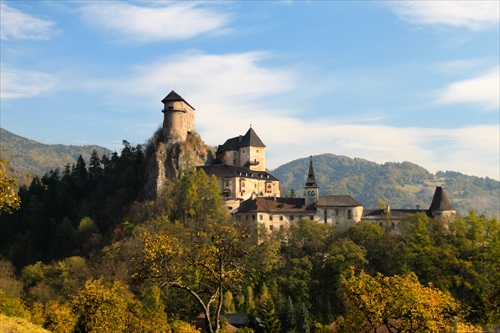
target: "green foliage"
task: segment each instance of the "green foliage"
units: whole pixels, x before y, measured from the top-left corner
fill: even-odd
[[[208,330],[215,333],[220,330],[221,311],[224,304],[224,290],[230,290],[237,287],[241,281],[244,273],[243,261],[245,244],[248,238],[248,233],[239,225],[222,216],[219,220],[214,221],[208,220],[203,221],[202,227],[194,229],[175,224],[170,228],[154,235],[144,234],[142,255],[136,259],[135,278],[140,281],[151,282],[161,287],[178,289],[183,291],[197,302],[200,310],[205,316]]]

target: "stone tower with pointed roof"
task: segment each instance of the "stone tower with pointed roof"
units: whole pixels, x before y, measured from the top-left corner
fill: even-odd
[[[244,136],[239,136],[228,139],[223,145],[219,145],[216,154],[217,160],[226,165],[241,167],[245,167],[253,171],[266,171],[265,146],[254,130],[250,127]]]
[[[435,193],[429,209],[430,215],[435,218],[439,218],[451,220],[455,218],[456,214],[456,210],[454,206],[449,201],[445,192],[442,187],[436,187]]]
[[[304,192],[305,204],[308,206],[317,204],[319,195],[319,187],[316,182],[315,177],[314,171],[313,167],[312,156],[310,157],[309,166],[308,177],[306,181],[306,183],[304,187]]]
[[[164,113],[163,132],[163,137],[169,142],[178,142],[185,141],[188,135],[194,131],[194,113],[195,109],[178,94],[173,90],[161,101],[164,105],[162,112]]]

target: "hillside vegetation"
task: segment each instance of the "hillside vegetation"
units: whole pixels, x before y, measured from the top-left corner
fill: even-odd
[[[151,170],[146,167],[159,158],[160,145],[153,138],[146,147],[131,145],[125,141],[121,154],[113,153],[110,158],[93,154],[87,162],[80,156],[74,167],[48,173],[20,189],[19,194],[21,205],[11,213],[0,214],[0,314],[26,319],[54,333],[198,333],[191,323],[204,327],[203,333],[224,333],[222,314],[248,314],[246,333],[334,333],[331,324],[335,323],[336,333],[351,333],[361,326],[366,333],[394,328],[400,332],[488,332],[500,329],[500,308],[498,263],[500,259],[500,225],[498,219],[475,214],[459,217],[449,226],[424,214],[413,215],[399,223],[400,232],[391,232],[389,226],[362,222],[345,231],[330,225],[303,219],[275,233],[264,232],[254,221],[232,219],[223,204],[216,178],[188,166],[180,168],[177,176],[167,179],[154,199],[143,199],[144,189]],[[172,149],[162,159],[178,167],[188,157]]]
[[[395,208],[413,208],[417,205],[424,207],[430,206],[433,194],[436,186],[443,186],[450,200],[460,215],[467,215],[471,209],[489,216],[499,216],[500,210],[500,182],[489,178],[481,178],[450,171],[433,174],[422,167],[410,162],[397,163],[391,162],[380,164],[357,158],[352,158],[330,154],[313,156],[313,160],[316,179],[320,188],[320,194],[350,194],[367,208],[376,208],[380,199]],[[272,171],[273,175],[280,179],[282,195],[289,194],[292,188],[297,195],[301,195],[307,175],[309,164],[309,158],[303,158],[285,164]]]
[[[77,160],[80,155],[87,161],[95,149],[99,156],[105,155],[109,155],[113,152],[106,148],[94,145],[86,145],[82,146],[55,144],[53,145],[43,144],[14,134],[0,127],[0,148],[6,151],[1,154],[6,154],[9,161],[9,173],[17,178],[21,185],[28,185],[33,177],[37,175],[41,176],[53,169],[57,168],[62,169],[68,164],[76,164]]]

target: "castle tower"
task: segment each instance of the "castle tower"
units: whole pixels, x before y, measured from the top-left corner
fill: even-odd
[[[436,187],[435,193],[430,207],[429,211],[432,217],[437,218],[443,218],[449,220],[454,219],[456,215],[456,210],[449,201],[442,187]]]
[[[309,168],[308,177],[306,181],[306,183],[304,187],[304,194],[305,202],[306,206],[312,205],[316,205],[318,203],[319,189],[319,188],[316,182],[314,172],[312,160],[312,156],[310,157]]]
[[[224,144],[219,146],[216,155],[217,159],[223,164],[232,166],[245,167],[253,171],[266,171],[265,146],[254,130],[250,127],[244,136],[239,136],[228,139]]]
[[[194,131],[194,113],[195,109],[179,95],[173,90],[162,100],[165,108],[161,111],[164,113],[163,132],[163,136],[170,142],[176,142],[185,141],[188,134]]]

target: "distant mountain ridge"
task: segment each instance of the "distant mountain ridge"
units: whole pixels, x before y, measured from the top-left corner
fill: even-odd
[[[465,175],[458,172],[449,171],[433,174],[422,167],[410,162],[397,163],[391,162],[380,164],[359,158],[352,158],[330,154],[312,156],[317,182],[320,188],[320,194],[350,194],[367,208],[376,208],[380,199],[394,208],[414,208],[418,205],[423,208],[430,206],[433,194],[436,186],[442,186],[460,215],[467,215],[471,209],[489,216],[500,216],[500,182],[493,179]],[[296,195],[301,196],[308,170],[309,158],[302,158],[289,162],[271,171],[280,180],[282,196],[286,196],[293,189]]]
[[[9,161],[9,173],[18,179],[20,184],[29,184],[34,175],[42,176],[52,169],[58,168],[62,170],[67,164],[75,164],[80,154],[87,163],[94,149],[96,150],[99,156],[112,154],[112,150],[96,145],[85,145],[81,146],[56,144],[44,144],[19,136],[0,127],[0,149],[6,150],[1,152]]]
[[[443,186],[450,200],[460,215],[467,215],[471,209],[489,216],[500,216],[500,182],[492,179],[466,175],[452,171],[440,172],[433,174],[422,167],[410,162],[397,163],[391,162],[380,164],[359,158],[352,158],[331,154],[313,155],[316,179],[320,189],[320,194],[350,194],[367,208],[376,208],[380,199],[395,208],[413,208],[418,205],[423,208],[429,206],[436,186]],[[56,144],[52,145],[44,144],[22,137],[0,128],[0,149],[6,149],[1,154],[6,156],[9,161],[9,173],[18,179],[20,184],[28,185],[35,174],[41,176],[53,169],[62,169],[68,164],[74,164],[80,154],[88,162],[94,148],[100,156],[113,154],[111,150],[95,145],[80,146]],[[297,196],[301,196],[308,170],[309,158],[302,158],[287,163],[271,171],[273,175],[280,180],[282,196],[288,196],[292,188]]]

